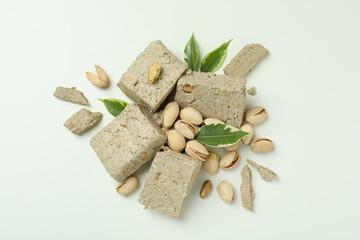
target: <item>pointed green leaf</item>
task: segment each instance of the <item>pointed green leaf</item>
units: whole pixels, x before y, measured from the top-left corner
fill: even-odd
[[[194,36],[194,34],[192,34],[192,35],[185,47],[184,52],[184,60],[187,64],[189,69],[196,71],[198,68],[199,56],[197,48],[196,43]]]
[[[127,102],[118,99],[112,98],[108,98],[110,99],[99,99],[100,101],[104,103],[105,106],[109,113],[115,117],[117,117],[125,108],[128,104]]]
[[[205,56],[201,62],[200,69],[201,72],[208,72],[212,73],[219,69],[220,67],[223,63],[226,57],[227,53],[227,49],[232,39],[231,40],[223,44],[218,48],[209,53]]]
[[[196,140],[208,146],[215,147],[225,147],[230,146],[234,144],[240,140],[240,139],[250,133],[244,132],[236,128],[226,124],[212,124],[208,125],[205,125],[199,129],[199,130],[195,138],[195,140]]]

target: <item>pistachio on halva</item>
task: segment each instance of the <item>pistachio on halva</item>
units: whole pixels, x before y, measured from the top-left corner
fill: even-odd
[[[221,158],[220,163],[220,168],[227,170],[233,168],[239,161],[240,160],[240,156],[237,151],[232,151],[230,152],[229,152]]]
[[[201,161],[205,161],[209,153],[204,145],[195,140],[191,140],[186,143],[185,151],[189,156]]]
[[[194,138],[197,133],[197,128],[192,124],[191,123],[184,120],[179,120],[174,124],[174,128],[178,131],[186,138],[191,140],[194,139]]]
[[[262,107],[261,106],[258,106],[251,108],[247,110],[245,118],[246,118],[246,121],[252,125],[257,125],[261,123],[267,118],[267,114],[266,110]]]
[[[161,67],[160,63],[156,62],[157,63],[152,64],[149,69],[148,76],[149,83],[153,83],[157,80],[159,76],[161,71]]]

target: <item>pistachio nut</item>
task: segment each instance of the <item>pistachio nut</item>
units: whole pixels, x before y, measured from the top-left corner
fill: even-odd
[[[247,109],[246,116],[246,121],[252,125],[257,125],[261,123],[267,118],[267,114],[266,110],[262,107],[261,106],[257,106],[257,107],[252,108],[248,110]]]
[[[186,143],[185,151],[189,156],[201,161],[205,161],[209,153],[204,145],[195,140],[191,140]]]
[[[209,195],[212,190],[213,186],[212,188],[212,184],[210,180],[205,180],[203,184],[200,192],[200,197],[203,199]]]
[[[220,168],[227,170],[233,168],[239,161],[240,160],[240,156],[237,151],[232,151],[230,152],[229,152],[221,158],[220,163]]]
[[[219,167],[220,157],[219,155],[213,152],[209,152],[209,154],[205,161],[203,165],[206,171],[210,174],[214,174],[218,171]]]
[[[169,128],[172,126],[179,114],[179,106],[175,101],[173,102],[168,103],[164,109],[161,120],[162,122],[163,127]]]
[[[202,114],[201,116],[200,112],[195,109],[191,107],[185,107],[187,108],[183,108],[180,112],[180,117],[181,119],[189,122],[195,125],[200,125],[203,121]]]
[[[224,124],[224,122],[220,120],[212,118],[208,118],[204,120],[204,124],[207,125],[211,124],[215,124],[219,123]]]
[[[158,78],[160,74],[161,70],[161,68],[160,63],[156,62],[157,63],[152,64],[149,69],[148,76],[148,80],[150,83],[154,83]]]
[[[217,187],[217,190],[218,194],[223,201],[229,203],[233,201],[234,199],[234,191],[232,186],[231,183],[225,180],[221,182],[220,183]]]
[[[270,139],[262,138],[257,138],[252,141],[250,147],[253,152],[261,153],[270,151],[274,148],[274,144],[273,143]]]
[[[254,135],[254,130],[252,125],[250,124],[245,124],[241,126],[240,130],[246,132],[250,133],[249,134],[241,138],[241,142],[245,145],[249,145]]]
[[[197,130],[195,126],[189,122],[188,122],[184,120],[179,120],[174,124],[174,128],[178,131],[186,138],[192,140],[190,139],[194,139],[195,135],[197,134]]]
[[[238,146],[239,148],[240,141],[236,142],[235,144],[225,147],[225,150],[229,151],[233,151],[237,150]]]
[[[188,84],[183,86],[183,91],[187,93],[191,93],[193,89],[194,88],[190,85]]]
[[[167,143],[170,148],[176,152],[180,152],[184,149],[186,144],[184,136],[179,132],[176,130],[169,130],[167,133]]]
[[[121,183],[119,183],[116,189],[117,192],[121,195],[128,195],[133,192],[137,188],[139,184],[138,185],[138,180],[136,176],[131,176]]]

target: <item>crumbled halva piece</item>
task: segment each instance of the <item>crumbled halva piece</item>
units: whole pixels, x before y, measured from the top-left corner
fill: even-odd
[[[240,128],[242,123],[246,104],[246,80],[243,78],[233,77],[225,75],[219,75],[208,73],[202,73],[194,72],[190,75],[184,75],[178,80],[176,92],[175,100],[179,105],[182,108],[189,106],[193,107],[201,113],[204,118],[215,118],[235,127]]]
[[[153,157],[157,151],[163,146],[166,141],[166,136],[159,126],[144,108],[136,103],[132,103],[127,106],[120,115],[101,130],[91,139],[90,143],[93,148],[102,162],[106,169],[113,178],[119,182],[123,181],[132,174],[142,165]]]
[[[103,114],[99,112],[92,112],[84,108],[83,108],[77,112],[68,119],[64,124],[64,126],[68,128],[72,133],[77,134],[81,134],[86,131],[95,126],[99,123],[103,116]]]
[[[245,165],[242,170],[241,173],[242,181],[240,189],[241,192],[242,206],[247,209],[252,211],[253,209],[253,200],[254,194],[251,182],[251,173],[250,169],[248,165]]]
[[[145,206],[145,208],[152,209],[166,216],[175,218],[178,217],[182,210],[185,202],[190,192],[196,177],[201,169],[201,162],[184,154],[175,152],[168,148],[165,147],[156,154],[146,178],[145,184],[139,197],[139,202]]]
[[[242,48],[242,49],[230,62],[224,69],[224,73],[227,75],[237,77],[244,77],[268,52],[269,51],[260,44],[249,44]]]
[[[157,112],[153,114],[153,117],[156,123],[160,126],[162,125],[162,118],[163,110],[161,110],[157,111]]]
[[[275,173],[271,170],[267,168],[257,164],[254,162],[248,159],[247,158],[247,162],[258,171],[262,179],[269,181],[273,179],[277,178],[277,174]]]
[[[56,90],[53,95],[58,98],[67,101],[83,105],[89,106],[89,103],[87,99],[81,91],[78,90],[77,91],[75,87],[69,88],[67,88],[60,86],[56,88]]]
[[[139,55],[133,63],[123,75],[118,83],[118,87],[133,101],[145,106],[150,112],[154,113],[160,106],[176,85],[177,81],[182,74],[187,70],[187,66],[167,49],[160,40],[151,42],[149,46]],[[148,79],[149,70],[150,66],[155,63],[160,63],[161,71],[157,79],[154,83],[150,83]]]

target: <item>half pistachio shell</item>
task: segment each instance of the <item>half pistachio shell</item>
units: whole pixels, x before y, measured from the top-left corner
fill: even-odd
[[[220,183],[217,187],[217,190],[218,194],[223,201],[229,203],[233,201],[234,199],[234,191],[232,186],[231,183],[225,180],[221,182]]]
[[[205,161],[203,165],[206,171],[210,174],[215,174],[218,170],[219,169],[220,157],[219,155],[213,152],[209,152],[209,154]]]

